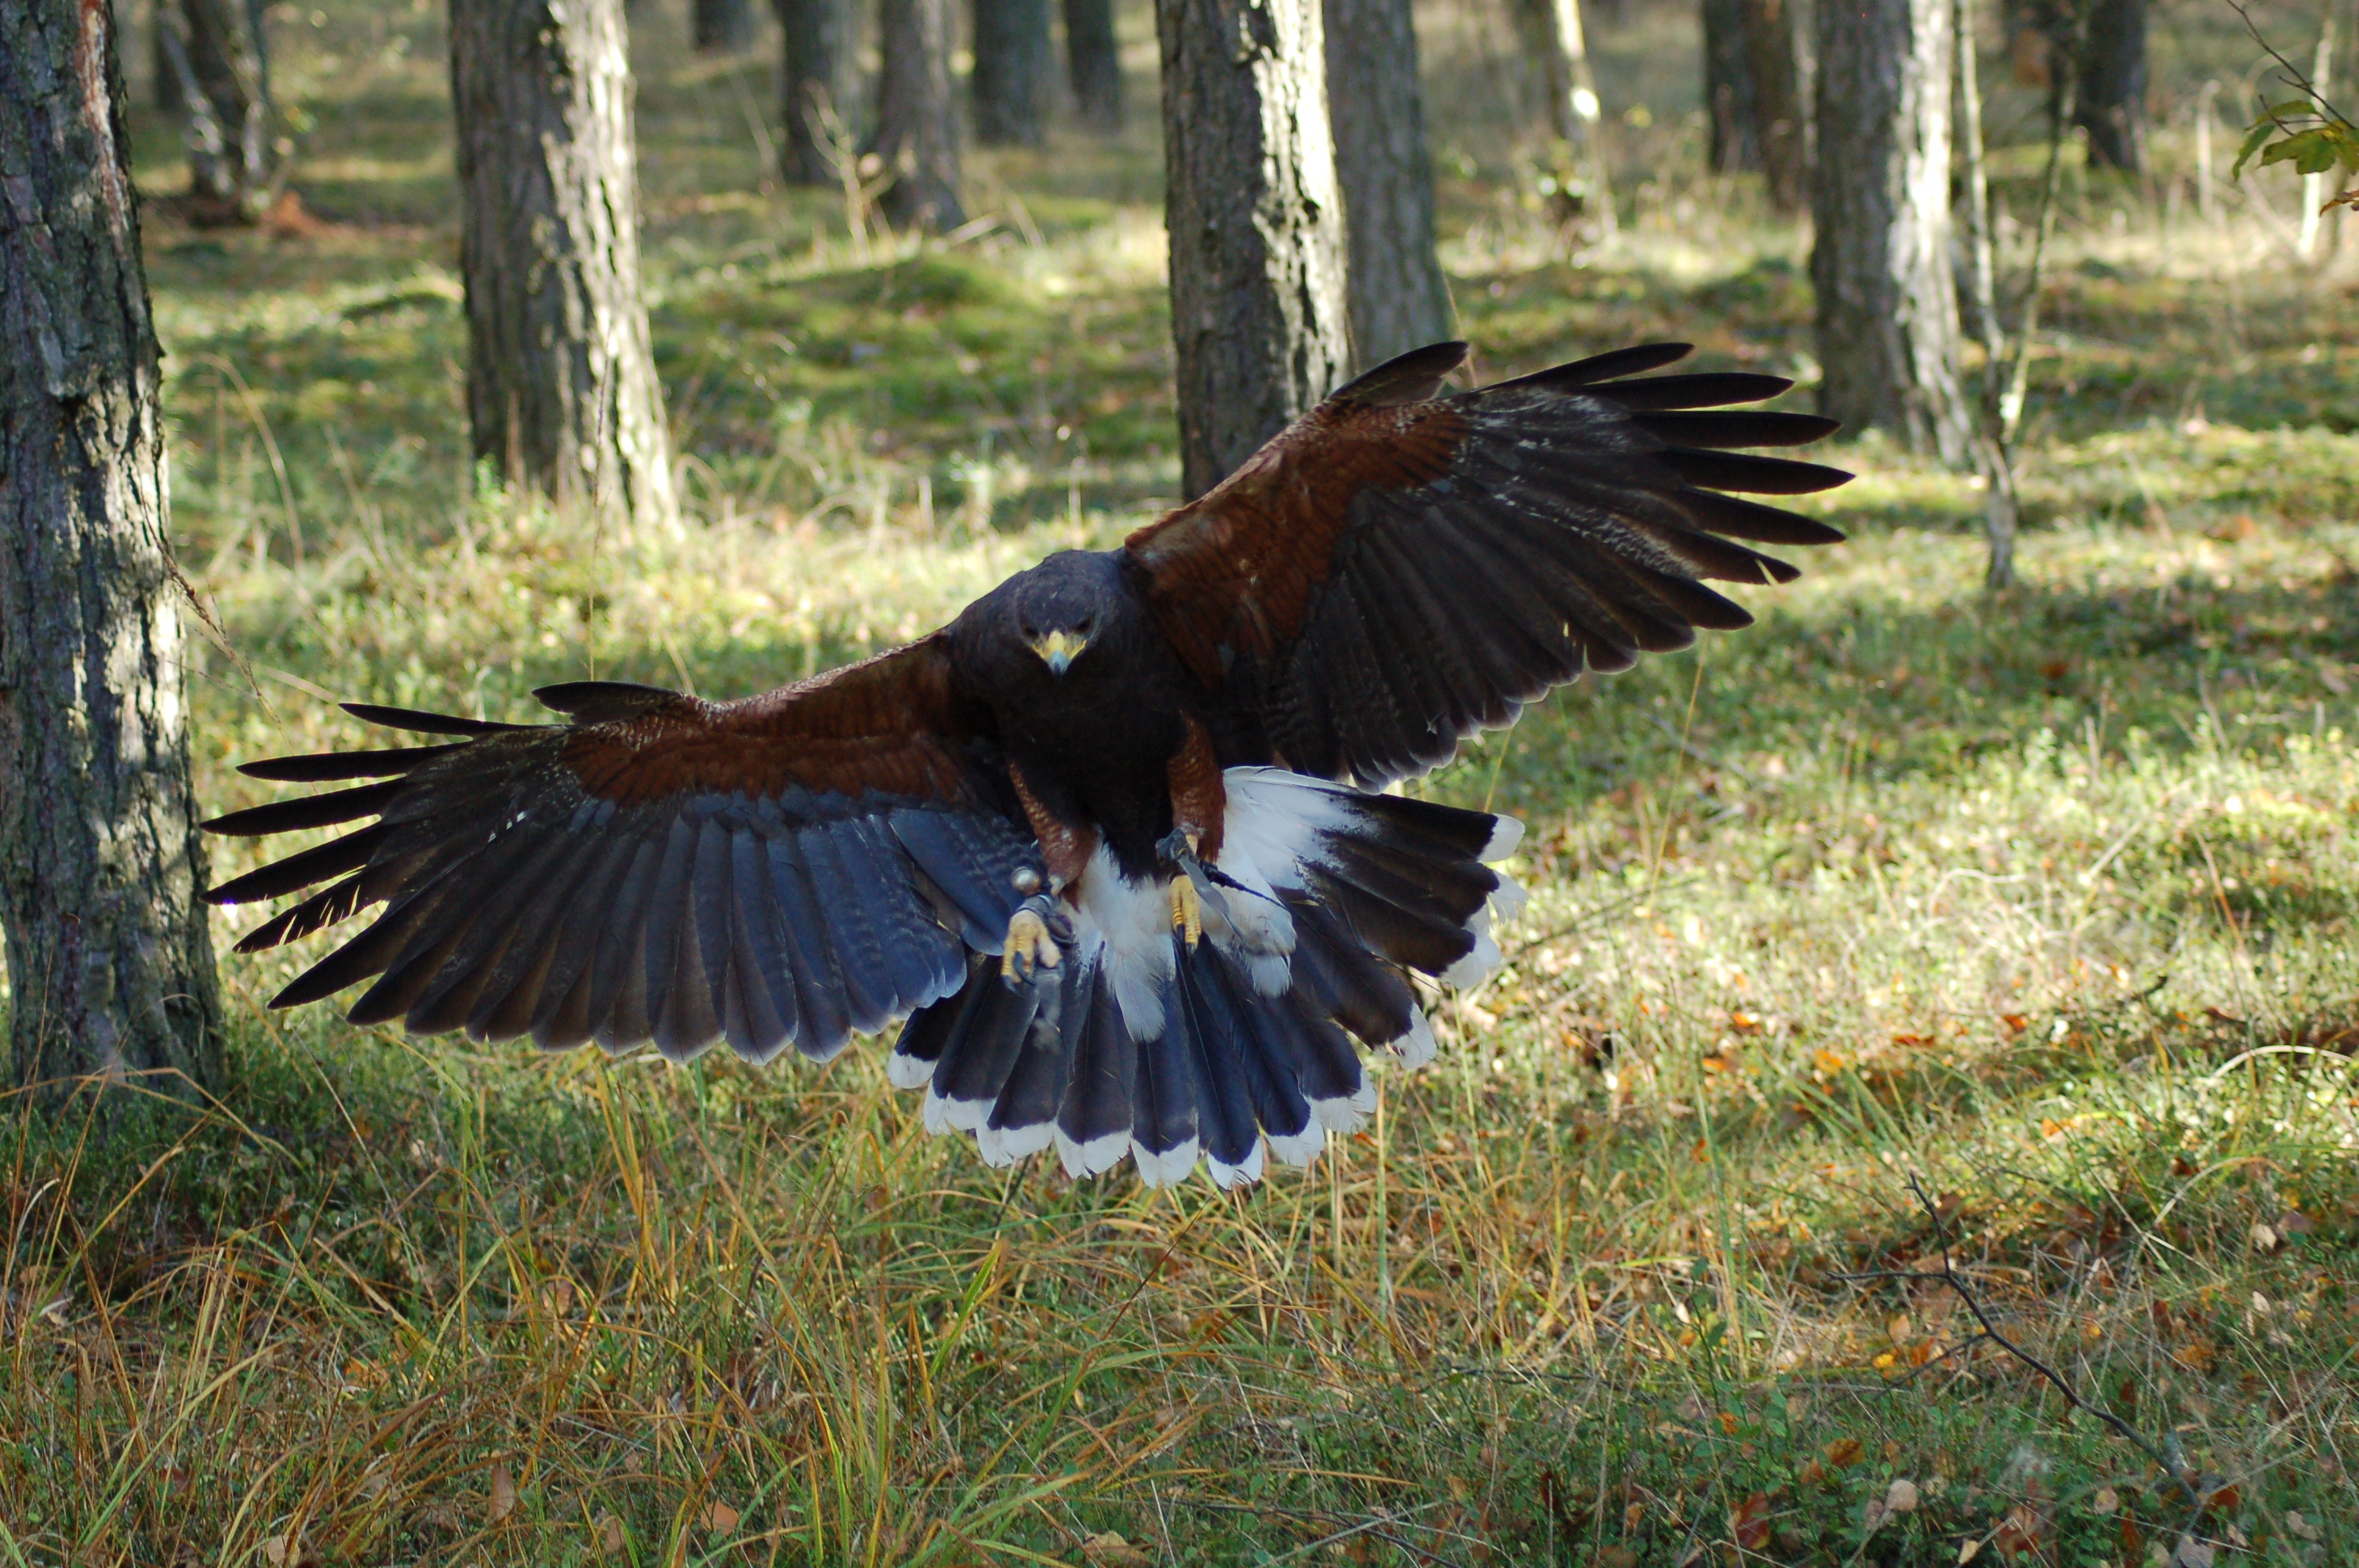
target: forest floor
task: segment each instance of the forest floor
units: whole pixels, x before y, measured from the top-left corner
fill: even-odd
[[[766,1070],[419,1041],[259,1005],[315,949],[226,961],[234,1073],[214,1104],[125,1093],[10,1116],[0,1167],[0,1563],[2164,1563],[2189,1531],[2227,1560],[2309,1564],[2359,1557],[2359,289],[2286,260],[2286,181],[2219,214],[2076,178],[2033,389],[2021,586],[1986,597],[1970,482],[1874,440],[1837,446],[1859,481],[1812,503],[1850,533],[1790,588],[1747,592],[1758,626],[1563,692],[1419,787],[1523,816],[1530,903],[1496,979],[1439,1002],[1435,1063],[1387,1073],[1372,1128],[1241,1194],[984,1168],[966,1141],[929,1139],[872,1048]],[[853,234],[838,200],[763,188],[753,135],[768,73],[648,47],[642,98],[653,319],[694,516],[677,536],[616,536],[478,490],[465,456],[448,139],[430,17],[346,13],[280,63],[314,107],[299,183],[311,217],[274,235],[191,232],[153,202],[146,237],[167,362],[181,559],[219,626],[193,678],[200,789],[211,810],[264,799],[235,762],[355,740],[332,697],[529,718],[533,686],[592,672],[738,695],[890,644],[1052,547],[1115,541],[1176,485],[1151,114],[1122,143],[975,159],[971,232],[934,244]],[[1484,380],[1636,340],[1693,339],[1704,362],[1812,375],[1806,250],[1745,188],[1694,173],[1692,124],[1665,111],[1615,244],[1577,254],[1509,168],[1443,150],[1448,261]],[[142,185],[167,194],[182,177],[166,127],[142,122]],[[1635,26],[1601,34],[1619,83],[1667,51]],[[2069,1404],[1995,1330],[2140,1435],[2134,1444]],[[2005,156],[2001,195],[2024,209],[2037,151]],[[2201,1517],[2155,1456],[2201,1475]]]

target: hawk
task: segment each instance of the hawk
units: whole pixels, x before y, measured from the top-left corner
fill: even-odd
[[[1613,672],[1751,617],[1704,582],[1783,583],[1795,569],[1738,541],[1799,546],[1839,541],[1833,528],[1737,495],[1816,492],[1850,477],[1832,468],[1732,449],[1807,445],[1836,427],[1821,417],[1734,407],[1785,392],[1787,380],[1753,373],[1653,374],[1690,351],[1684,344],[1638,346],[1451,395],[1442,386],[1467,351],[1451,342],[1409,352],[1343,385],[1212,491],[1103,551],[1063,551],[1009,579],[928,637],[763,695],[723,702],[624,682],[567,682],[536,694],[563,722],[522,725],[347,703],[355,718],[434,742],[249,762],[245,773],[285,783],[372,782],[223,816],[206,827],[241,837],[367,824],[211,890],[211,902],[243,904],[327,884],[246,935],[239,951],[271,949],[375,908],[379,914],[274,998],[294,1007],[368,981],[352,1022],[620,1052],[648,1044],[683,1062],[720,1041],[757,1065],[791,1046],[818,1061],[901,1017],[890,1081],[924,1091],[927,1127],[971,1132],[984,1161],[1001,1165],[1052,1147],[1076,1177],[1132,1159],[1147,1183],[1177,1183],[1203,1162],[1223,1187],[1260,1177],[1266,1152],[1299,1166],[1373,1108],[1359,1046],[1422,1064],[1436,1048],[1408,972],[1466,986],[1500,963],[1491,927],[1522,895],[1493,865],[1521,836],[1516,820],[1385,793],[1586,669]]]

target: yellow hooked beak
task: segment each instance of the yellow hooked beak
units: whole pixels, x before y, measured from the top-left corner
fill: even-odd
[[[1030,642],[1031,648],[1048,665],[1052,674],[1061,676],[1074,660],[1088,645],[1088,637],[1058,629]]]

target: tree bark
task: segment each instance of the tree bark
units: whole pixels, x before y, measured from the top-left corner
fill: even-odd
[[[1701,0],[1704,97],[1709,130],[1708,162],[1713,173],[1728,173],[1759,168],[1760,160],[1755,131],[1756,116],[1745,25],[1745,0]]]
[[[979,145],[1037,146],[1043,145],[1048,96],[1053,70],[1050,0],[973,0],[971,15],[973,65],[969,83],[974,136]]]
[[[958,117],[950,77],[947,0],[879,0],[878,12],[882,60],[878,91],[877,150],[896,176],[880,200],[886,217],[896,223],[945,232],[966,221],[960,195],[961,164]]]
[[[1101,132],[1119,132],[1125,119],[1124,83],[1112,0],[1063,0],[1069,79],[1079,119],[1083,124]]]
[[[1327,109],[1320,0],[1271,0],[1242,9],[1232,0],[1158,0],[1167,171],[1167,207],[1183,488],[1190,497],[1202,493],[1343,379],[1348,357],[1343,214]]]
[[[221,1015],[207,918],[198,896],[209,879],[191,795],[184,676],[187,654],[169,535],[157,346],[147,299],[125,135],[125,92],[111,6],[80,0],[19,0],[0,9],[0,914],[10,977],[9,1078],[24,1086],[92,1073],[177,1072],[201,1087],[219,1081]]]
[[[1433,179],[1424,129],[1418,48],[1409,0],[1324,0],[1323,17],[1331,125],[1347,229],[1348,295],[1353,363],[1364,368],[1451,335],[1451,303],[1436,249]]]
[[[158,0],[155,13],[160,62],[172,73],[175,92],[186,115],[184,132],[191,169],[190,218],[199,224],[252,224],[277,194],[277,153],[273,140],[263,0],[178,0],[176,19],[170,0]]]
[[[751,0],[693,0],[691,28],[693,48],[700,52],[741,53],[750,49],[754,40],[754,16]]]
[[[1951,253],[1950,200],[1951,0],[1851,0],[1820,6],[1816,159],[1812,183],[1815,243],[1812,261],[1823,412],[1854,429],[1882,426],[1909,447],[1956,463],[1965,450],[1969,421],[1959,377],[1959,321]]]
[[[824,125],[825,114],[833,114],[847,135],[853,121],[857,91],[854,27],[850,0],[775,0],[774,7],[781,27],[785,138],[781,152],[781,176],[797,184],[834,185],[841,178]]]
[[[468,405],[475,455],[511,484],[545,492],[562,508],[585,507],[621,522],[667,529],[677,524],[671,449],[642,296],[629,70],[621,0],[451,0],[451,49],[462,229],[462,256],[470,337]]]
[[[2146,0],[2088,0],[2088,16],[2078,63],[2078,107],[2075,120],[2086,132],[2091,161],[2131,173],[2143,171],[2147,67]]]
[[[1799,212],[1807,200],[1810,155],[1810,114],[1803,97],[1802,55],[1796,0],[1742,0],[1744,46],[1755,148],[1772,206],[1780,212]]]
[[[1580,0],[1511,0],[1511,8],[1525,46],[1540,70],[1549,127],[1560,146],[1557,177],[1562,201],[1571,215],[1593,221],[1603,234],[1614,233],[1616,221],[1602,137],[1602,109],[1586,49]]]

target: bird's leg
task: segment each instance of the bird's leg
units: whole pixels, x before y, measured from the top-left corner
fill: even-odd
[[[1025,900],[1010,919],[1003,947],[1003,977],[1012,988],[1031,982],[1036,968],[1054,969],[1061,964],[1062,949],[1075,941],[1071,923],[1049,896],[1038,894]]]
[[[1201,883],[1209,884],[1210,877],[1196,856],[1201,836],[1184,827],[1176,828],[1157,845],[1158,853],[1177,868],[1169,885],[1173,930],[1180,932],[1190,949],[1201,940],[1203,932],[1205,898]]]
[[[1202,899],[1193,878],[1184,871],[1175,874],[1169,885],[1173,928],[1181,933],[1189,947],[1193,948],[1201,938],[1203,927]]]

